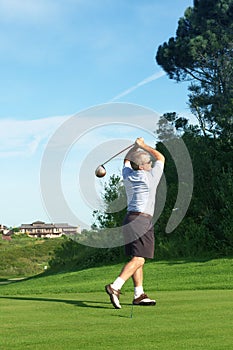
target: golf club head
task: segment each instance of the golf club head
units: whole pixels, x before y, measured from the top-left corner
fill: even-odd
[[[106,174],[106,170],[104,166],[103,165],[99,165],[96,169],[95,171],[95,175],[100,178],[105,176]]]

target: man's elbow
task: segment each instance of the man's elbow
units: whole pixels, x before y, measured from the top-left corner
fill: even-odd
[[[163,162],[164,164],[165,162],[165,158],[162,154],[156,159]]]

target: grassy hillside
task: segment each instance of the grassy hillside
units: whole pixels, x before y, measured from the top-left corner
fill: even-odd
[[[146,263],[144,273],[146,290],[151,291],[157,290],[164,291],[197,290],[225,290],[229,290],[233,289],[233,259],[216,259],[200,262],[191,262],[187,260],[152,262]],[[87,292],[102,291],[104,283],[111,282],[114,277],[121,271],[122,264],[117,264],[95,268],[91,268],[75,272],[60,273],[47,276],[43,274],[33,278],[20,282],[12,283],[9,285],[1,285],[1,294],[21,295],[28,294],[53,294],[82,292]],[[124,287],[125,292],[132,289],[132,284],[130,280]]]
[[[30,238],[26,236],[14,236],[11,241],[6,241],[2,240],[0,234],[0,279],[21,277],[30,276],[43,272],[45,267],[52,258],[56,249],[61,246],[64,240],[63,238],[51,239],[40,239]]]
[[[121,269],[121,264],[88,269],[75,272],[60,273],[48,276],[43,275],[26,280],[0,285],[0,319],[1,323],[0,344],[4,350],[21,350],[26,349],[35,350],[75,350],[79,349],[92,350],[112,349],[127,350],[151,349],[165,350],[169,349],[178,350],[196,349],[211,350],[231,350],[233,341],[232,331],[233,323],[233,279],[232,273],[233,259],[220,259],[200,262],[180,261],[174,261],[152,262],[145,265],[145,288],[149,295],[156,298],[158,304],[154,307],[132,307],[132,284],[130,280],[123,288],[121,298],[122,310],[113,309],[108,297],[104,291],[104,284],[111,282]]]

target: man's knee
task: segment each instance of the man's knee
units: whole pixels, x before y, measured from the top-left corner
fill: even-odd
[[[133,259],[135,263],[138,267],[142,267],[144,265],[145,261],[146,260],[142,257],[135,257],[137,256],[133,257]]]

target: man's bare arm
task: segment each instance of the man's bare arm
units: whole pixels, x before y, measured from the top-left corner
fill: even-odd
[[[131,154],[132,154],[136,151],[138,150],[139,146],[138,146],[135,144],[127,153],[124,159],[124,164],[128,166],[130,166]]]
[[[139,147],[146,151],[147,152],[154,158],[163,162],[164,164],[165,160],[165,157],[157,150],[151,147],[145,143],[143,138],[141,137],[140,137],[136,139],[135,144]]]

